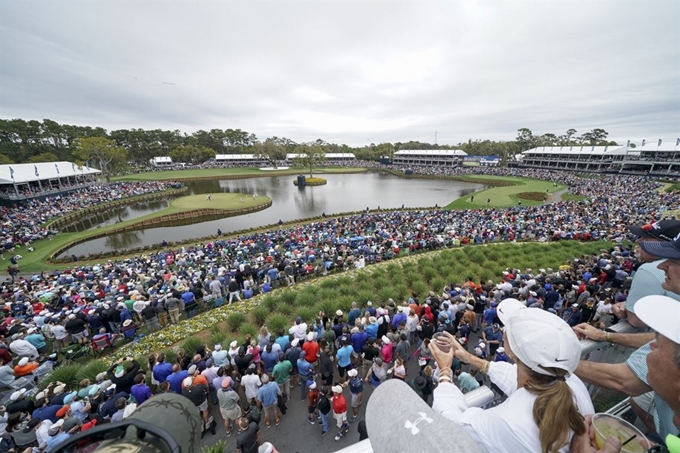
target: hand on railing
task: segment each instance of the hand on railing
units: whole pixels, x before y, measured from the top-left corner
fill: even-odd
[[[582,323],[573,327],[573,329],[579,339],[579,340],[588,339],[593,340],[598,342],[602,342],[606,340],[606,332],[587,323]]]

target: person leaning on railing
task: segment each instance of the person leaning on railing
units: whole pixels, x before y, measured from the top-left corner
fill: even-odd
[[[461,426],[479,446],[482,451],[545,452],[566,452],[573,433],[582,434],[586,432],[583,416],[595,412],[585,385],[572,373],[578,364],[581,351],[578,339],[566,322],[547,311],[527,307],[516,299],[505,299],[499,304],[498,315],[505,326],[505,350],[515,363],[485,361],[465,351],[451,335],[444,332],[452,349],[448,351],[442,350],[438,341],[432,340],[430,348],[439,368],[439,384],[434,393],[433,410]],[[485,410],[468,406],[462,393],[452,382],[453,376],[451,366],[454,356],[480,370],[509,397],[498,406]]]

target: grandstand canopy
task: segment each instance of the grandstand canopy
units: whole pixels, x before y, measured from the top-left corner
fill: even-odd
[[[467,156],[467,153],[462,150],[402,150],[394,153],[395,156],[433,156]]]
[[[260,160],[262,159],[258,157],[256,158],[254,154],[216,154],[215,159],[216,161],[223,160]]]
[[[671,140],[663,141],[659,147],[658,144],[658,140],[651,140],[644,145],[646,146],[641,146],[635,149],[643,152],[647,152],[652,151],[657,152],[674,152],[680,149],[680,146],[676,146],[676,140]]]
[[[355,159],[355,155],[352,153],[325,153],[325,157],[330,160],[337,159]],[[286,159],[289,160],[295,159],[299,157],[303,157],[305,155],[301,154],[290,153],[286,155]]]
[[[80,167],[73,163],[64,161],[58,162],[47,162],[32,164],[22,164],[0,165],[0,184],[23,184],[38,181],[68,177],[96,174],[101,174],[100,170],[92,168]]]
[[[171,157],[167,156],[160,156],[158,157],[154,157],[152,160],[152,164],[157,165],[169,165],[173,163]]]
[[[522,154],[544,154],[577,155],[615,155],[626,154],[626,146],[563,146],[561,147],[538,147],[523,152]]]

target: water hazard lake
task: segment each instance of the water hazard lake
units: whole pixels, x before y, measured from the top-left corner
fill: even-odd
[[[178,241],[216,234],[219,228],[225,234],[242,229],[321,215],[380,208],[422,207],[443,206],[458,198],[487,187],[481,184],[457,181],[428,179],[406,179],[382,173],[370,172],[358,174],[323,174],[329,183],[323,186],[299,188],[293,185],[294,175],[228,180],[212,180],[188,182],[189,194],[226,193],[242,193],[246,196],[255,194],[272,198],[273,205],[265,210],[246,215],[215,220],[190,225],[153,228],[116,234],[86,242],[73,247],[64,254],[86,255],[91,253],[157,244],[163,241]],[[106,212],[91,215],[62,230],[66,231],[84,231],[140,217],[166,208],[170,199],[139,202],[117,207]]]

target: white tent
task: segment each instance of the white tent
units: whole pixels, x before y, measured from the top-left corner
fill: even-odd
[[[40,181],[78,176],[91,175],[96,175],[101,173],[99,169],[90,168],[85,166],[81,167],[73,163],[64,161],[58,162],[47,162],[32,164],[20,164],[0,165],[0,185],[11,184],[23,184]]]

